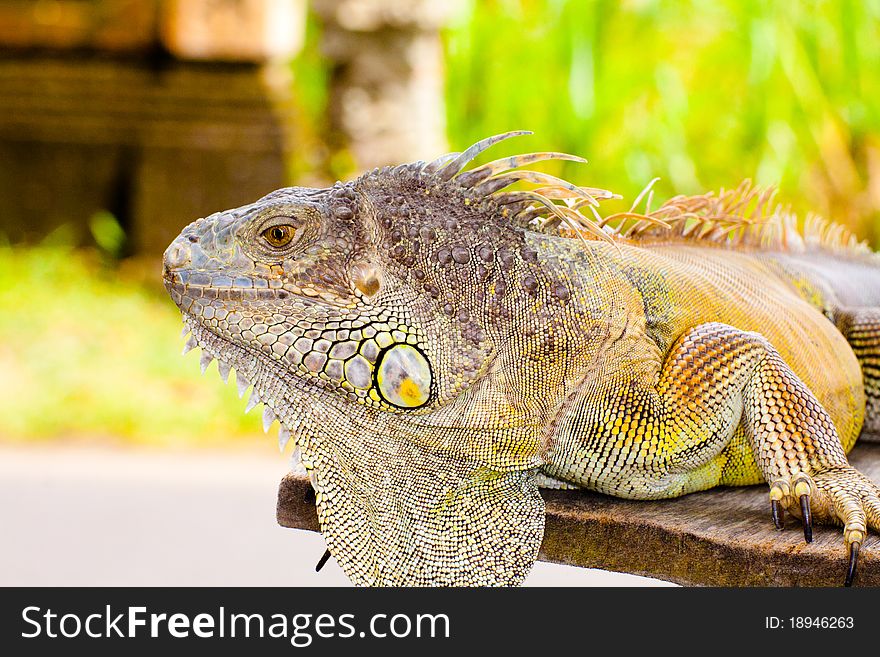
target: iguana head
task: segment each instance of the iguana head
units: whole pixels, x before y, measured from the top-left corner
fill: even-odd
[[[595,199],[611,194],[577,187],[544,174],[512,169],[541,159],[581,159],[562,154],[540,153],[506,158],[467,172],[464,166],[489,145],[517,133],[507,133],[427,164],[421,162],[373,171],[352,182],[323,189],[294,187],[278,190],[250,205],[212,215],[189,225],[164,253],[164,282],[192,334],[187,345],[203,348],[203,368],[216,358],[223,376],[235,367],[242,390],[253,384],[253,402],[265,402],[264,424],[280,419],[284,437],[292,430],[317,491],[319,516],[329,547],[351,578],[360,583],[510,583],[522,579],[537,554],[543,520],[542,507],[531,475],[540,463],[540,427],[530,425],[527,412],[498,369],[499,350],[528,300],[548,292],[548,303],[566,304],[572,293],[563,282],[546,280],[522,228],[531,222],[550,228],[571,218],[551,198]],[[500,191],[522,179],[545,185],[542,193]]]

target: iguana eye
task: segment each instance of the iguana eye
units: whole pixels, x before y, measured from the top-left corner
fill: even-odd
[[[295,235],[296,230],[292,225],[286,224],[281,224],[272,226],[263,231],[262,235],[269,245],[275,248],[280,248],[289,244]]]

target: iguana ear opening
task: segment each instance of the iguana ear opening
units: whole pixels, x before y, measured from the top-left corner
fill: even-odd
[[[314,437],[303,450],[303,463],[312,471],[319,519],[328,548],[349,578],[357,585],[380,586],[511,586],[521,583],[537,558],[544,531],[544,505],[537,488],[537,470],[495,471],[472,461],[429,451],[413,443],[391,437],[378,439],[372,437],[354,444]]]

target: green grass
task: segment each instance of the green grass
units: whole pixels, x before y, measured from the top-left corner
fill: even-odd
[[[547,169],[581,182],[615,190],[631,200],[650,179],[658,175],[657,199],[733,186],[747,176],[761,184],[780,184],[781,198],[802,214],[810,209],[848,225],[862,237],[880,245],[880,42],[880,3],[876,0],[765,2],[754,0],[708,2],[567,0],[469,0],[446,34],[448,131],[452,147],[459,149],[489,134],[524,128],[536,131],[536,137],[515,140],[492,150],[492,158],[523,150],[566,150],[589,158],[589,166],[569,164]]]
[[[160,288],[158,271],[149,271],[152,286],[140,282],[144,276],[104,267],[96,254],[55,246],[29,249],[0,249],[0,439],[16,441],[58,437],[87,440],[116,440],[148,444],[176,444],[253,443],[267,440],[259,427],[258,414],[243,415],[244,402],[237,398],[234,384],[224,387],[213,363],[204,378],[200,375],[197,350],[182,358],[181,320],[178,311]]]

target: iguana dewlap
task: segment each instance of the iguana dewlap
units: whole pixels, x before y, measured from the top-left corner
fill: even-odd
[[[329,549],[354,583],[373,585],[507,585],[521,582],[537,557],[545,518],[539,485],[569,485],[640,500],[668,498],[720,485],[769,484],[771,516],[780,527],[785,510],[800,518],[809,541],[812,521],[841,524],[850,559],[846,582],[852,581],[859,549],[869,529],[880,530],[880,488],[848,465],[845,455],[861,432],[880,432],[880,259],[834,225],[813,221],[799,234],[789,214],[769,207],[770,195],[743,187],[717,196],[676,197],[655,211],[631,212],[600,219],[594,207],[612,194],[518,168],[544,159],[580,159],[555,152],[513,156],[464,172],[468,161],[510,133],[482,141],[463,153],[370,172],[352,182],[325,189],[283,188],[247,206],[212,215],[190,224],[165,252],[164,280],[191,333],[188,345],[203,348],[203,368],[216,358],[224,379],[234,367],[241,391],[252,385],[252,403],[265,403],[264,424],[281,421],[283,442],[292,434],[315,488],[318,517]],[[503,191],[517,180],[539,185],[533,191]]]

